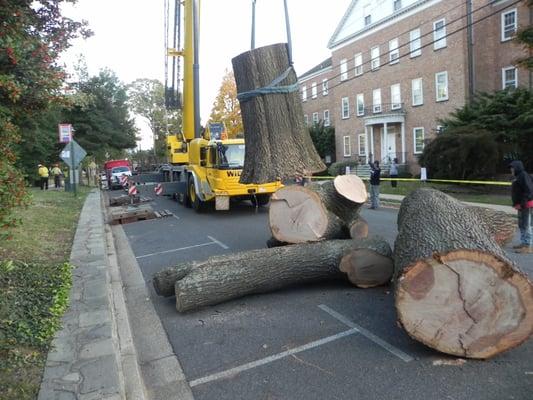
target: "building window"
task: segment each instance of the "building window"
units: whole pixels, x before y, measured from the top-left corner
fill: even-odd
[[[351,149],[350,136],[344,136],[343,139],[343,153],[344,157],[348,157],[351,156]]]
[[[417,78],[419,79],[413,79],[412,82],[412,105],[414,106],[418,106],[423,104],[423,85],[422,78]]]
[[[502,88],[505,89],[510,87],[515,88],[517,88],[518,84],[517,74],[517,70],[515,67],[511,66],[511,67],[502,68]]]
[[[304,116],[304,122],[307,127],[309,125],[308,120],[308,116],[306,113]]]
[[[346,119],[349,118],[349,98],[347,97],[343,97],[342,100],[342,119]]]
[[[433,40],[434,50],[437,50],[446,47],[446,26],[445,19],[440,19],[442,20],[435,21],[433,25]]]
[[[379,113],[382,111],[381,100],[381,89],[374,89],[373,92],[373,112],[375,113]]]
[[[347,80],[348,78],[347,60],[346,59],[342,59],[340,62],[340,69],[341,77],[341,81]]]
[[[411,58],[416,57],[421,55],[421,46],[420,29],[416,29],[410,32],[410,56]]]
[[[362,94],[357,94],[356,98],[357,104],[357,116],[362,116],[365,114],[364,103],[364,94],[360,93]]]
[[[371,15],[366,15],[364,19],[365,25],[366,26],[370,25],[371,23]]]
[[[322,90],[323,96],[324,96],[328,95],[329,91],[328,81],[327,79],[323,79],[322,84]]]
[[[401,102],[401,91],[400,84],[395,84],[391,86],[391,109],[395,110],[396,109],[400,109],[402,105]]]
[[[424,128],[422,127],[417,127],[413,129],[413,133],[414,153],[416,154],[420,154],[423,152],[424,148]]]
[[[398,11],[400,8],[401,10],[402,4],[401,0],[393,0],[393,11]]]
[[[379,46],[378,46],[371,48],[371,69],[374,70],[378,69],[380,66],[380,51]]]
[[[364,133],[358,135],[358,152],[359,156],[365,156],[366,154],[366,134]]]
[[[313,125],[315,125],[319,123],[319,117],[318,112],[314,112],[312,115],[312,119]]]
[[[363,73],[363,64],[362,53],[359,53],[355,55],[355,74],[356,76],[364,74]]]
[[[329,110],[324,110],[323,116],[324,126],[326,127],[330,126],[330,114]]]
[[[302,87],[302,93],[301,91],[302,96],[302,100],[304,103],[307,99],[307,87],[305,86]]]
[[[508,11],[501,14],[501,40],[506,41],[511,39],[515,36],[517,29],[517,9],[512,10]]]
[[[312,85],[312,99],[316,99],[317,97],[317,86],[316,82],[313,82]]]
[[[389,60],[390,64],[394,64],[398,62],[399,60],[399,43],[398,38],[392,39],[394,40],[389,41]]]
[[[448,100],[448,75],[446,71],[444,72],[436,73],[435,75],[436,93],[436,102]]]

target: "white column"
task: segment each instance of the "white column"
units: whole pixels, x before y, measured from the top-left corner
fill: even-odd
[[[365,125],[365,148],[366,164],[370,163],[369,162],[369,141],[368,128],[366,124]]]
[[[405,164],[406,160],[405,138],[405,122],[402,122],[401,125],[401,139],[402,157],[402,164]]]
[[[374,145],[374,134],[373,125],[371,125],[370,128],[371,137],[370,138],[370,146],[372,157],[373,158],[369,161],[373,162],[375,160]]]
[[[386,161],[388,158],[388,127],[386,121],[384,124],[383,136],[382,149],[383,149],[382,153],[383,153],[381,157],[384,162],[385,163],[389,163]]]

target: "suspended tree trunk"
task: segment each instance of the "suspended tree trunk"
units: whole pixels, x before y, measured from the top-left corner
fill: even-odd
[[[368,236],[368,225],[359,215],[360,208],[367,198],[366,188],[362,180],[356,176],[338,176],[335,180],[318,183],[313,183],[304,187],[295,185],[282,188],[273,195],[269,211],[269,222],[273,237],[280,242],[299,243],[349,237],[362,238]]]
[[[241,112],[246,142],[244,167],[240,179],[240,183],[264,183],[282,179],[293,178],[298,174],[306,175],[321,171],[326,168],[315,149],[307,127],[304,122],[300,94],[298,90],[289,93],[277,93],[263,94],[240,101]],[[281,43],[259,48],[239,55],[232,60],[237,89],[240,94],[269,86],[274,80],[282,75],[289,67],[286,44]],[[285,86],[297,84],[297,76],[291,66],[288,76],[278,84]]]
[[[396,307],[401,324],[412,337],[433,348],[445,353],[469,358],[488,358],[520,344],[531,335],[533,328],[533,286],[525,275],[519,272],[477,217],[464,205],[451,197],[433,189],[419,189],[405,198],[399,211],[398,220],[399,233],[395,243],[394,255],[396,283]]]

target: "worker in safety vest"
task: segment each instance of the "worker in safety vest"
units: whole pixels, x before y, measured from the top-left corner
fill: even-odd
[[[49,171],[47,167],[39,163],[38,168],[38,173],[40,177],[40,186],[41,190],[48,190]]]
[[[59,169],[59,164],[55,164],[51,171],[52,175],[54,178],[54,185],[56,189],[62,188],[61,187],[61,178],[62,172],[60,168]]]

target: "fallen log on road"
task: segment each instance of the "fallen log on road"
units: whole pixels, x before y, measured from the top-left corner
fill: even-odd
[[[428,346],[445,353],[463,357],[478,358],[488,358],[520,344],[530,336],[533,330],[533,287],[527,276],[520,272],[499,246],[485,226],[466,206],[449,196],[433,189],[419,189],[406,197],[402,203],[398,216],[399,233],[395,243],[394,255],[396,286],[396,307],[400,322],[409,335]]]
[[[468,208],[485,228],[499,245],[503,246],[512,240],[516,231],[517,222],[515,217],[504,212],[481,207],[472,206],[468,206]]]

